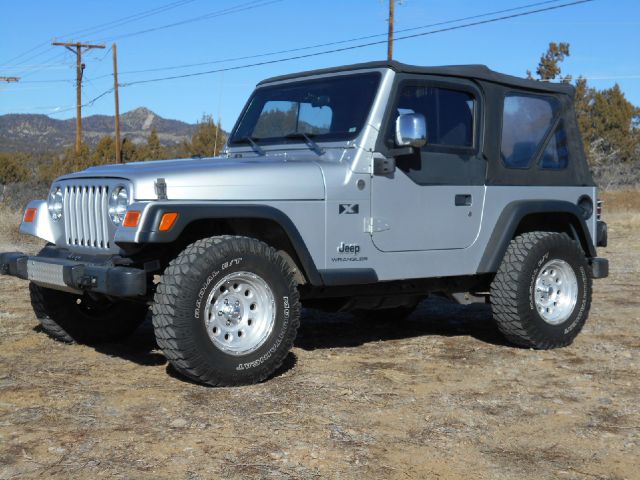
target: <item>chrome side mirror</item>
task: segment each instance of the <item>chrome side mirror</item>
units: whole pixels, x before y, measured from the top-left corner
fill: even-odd
[[[409,114],[403,114],[399,115],[396,121],[396,144],[401,147],[405,147],[406,146],[419,148],[426,144],[427,140],[427,131],[426,120],[423,114],[417,113],[411,113]]]

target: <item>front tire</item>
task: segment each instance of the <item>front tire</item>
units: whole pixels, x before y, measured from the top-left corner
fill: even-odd
[[[552,232],[529,232],[518,236],[512,240],[491,286],[491,299],[493,314],[499,328],[508,340],[520,346],[539,349],[550,349],[570,345],[583,327],[589,312],[591,301],[591,278],[586,258],[579,244],[565,234]]]
[[[132,334],[145,319],[148,312],[148,306],[141,304],[122,302],[113,302],[106,299],[92,298],[87,295],[78,295],[43,287],[31,282],[29,286],[32,306],[44,332],[56,340],[66,343],[78,343],[93,344],[118,341]]]
[[[284,258],[271,247],[260,241],[246,237],[220,236],[199,240],[187,247],[165,269],[154,298],[153,323],[158,344],[174,368],[184,375],[198,382],[213,386],[233,386],[257,383],[269,377],[280,367],[293,344],[299,324],[300,308],[299,297],[293,271]]]

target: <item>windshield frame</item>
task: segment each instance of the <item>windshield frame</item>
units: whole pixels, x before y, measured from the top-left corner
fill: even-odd
[[[237,135],[238,129],[248,112],[256,96],[261,92],[267,89],[276,89],[284,87],[303,85],[337,77],[375,77],[376,84],[374,88],[361,123],[353,133],[343,133],[335,134],[330,138],[323,138],[325,134],[317,135],[310,135],[316,143],[323,143],[342,144],[352,141],[362,135],[370,118],[376,103],[376,100],[383,82],[383,73],[378,70],[369,70],[361,71],[356,70],[310,77],[305,77],[257,86],[245,104],[228,137],[227,148],[251,148],[246,143],[241,141],[243,137]],[[274,137],[267,138],[251,137],[260,146],[270,147],[268,146],[298,144],[305,143],[306,139],[298,138]]]

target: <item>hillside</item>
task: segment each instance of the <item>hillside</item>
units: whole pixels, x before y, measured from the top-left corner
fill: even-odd
[[[73,144],[75,140],[75,118],[64,120],[54,119],[42,114],[7,114],[0,116],[0,151],[42,152],[43,151],[60,150]],[[197,126],[180,121],[162,118],[147,108],[140,107],[121,115],[121,132],[122,138],[126,137],[135,143],[144,142],[154,127],[158,133],[161,144],[167,146],[189,139]],[[92,115],[83,118],[83,140],[88,144],[94,146],[103,135],[114,135],[114,116]]]

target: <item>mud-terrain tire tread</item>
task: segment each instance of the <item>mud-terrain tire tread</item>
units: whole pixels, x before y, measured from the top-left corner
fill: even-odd
[[[284,258],[273,248],[261,241],[247,237],[224,235],[200,239],[188,246],[170,262],[164,271],[155,293],[152,311],[152,319],[157,343],[171,364],[177,371],[196,382],[218,387],[244,385],[262,382],[281,366],[294,342],[299,327],[301,307],[294,272]],[[206,362],[197,350],[185,321],[193,311],[178,307],[179,298],[187,295],[189,291],[199,290],[201,285],[189,279],[194,278],[211,264],[240,251],[263,257],[275,267],[285,280],[289,291],[290,319],[291,323],[278,351],[260,368],[255,368],[249,375],[246,371],[234,378],[221,378],[209,369]]]
[[[545,335],[531,323],[526,321],[520,313],[522,302],[528,302],[529,298],[522,298],[518,291],[521,281],[530,281],[530,278],[521,278],[525,266],[525,262],[533,249],[541,243],[551,246],[561,245],[566,248],[574,250],[583,261],[587,272],[589,272],[583,250],[579,244],[563,233],[535,231],[521,234],[515,237],[510,243],[501,264],[491,285],[491,302],[494,319],[499,329],[508,341],[519,346],[538,349],[552,349],[570,345],[580,331],[588,315],[591,301],[591,277],[588,273],[585,287],[586,293],[586,306],[580,325],[572,330],[572,334],[560,339],[552,339]]]
[[[147,307],[133,304],[121,308],[116,305],[117,311],[109,318],[104,318],[100,324],[91,325],[89,320],[78,315],[74,315],[72,303],[75,297],[72,293],[54,291],[30,282],[29,287],[31,304],[34,312],[41,325],[43,331],[54,340],[70,344],[76,343],[97,344],[117,341],[125,338],[133,333],[146,318]]]

